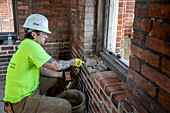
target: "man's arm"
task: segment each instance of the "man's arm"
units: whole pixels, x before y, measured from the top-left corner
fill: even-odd
[[[75,63],[75,60],[72,59],[67,61],[61,60],[59,60],[57,61],[52,58],[50,60],[46,62],[43,66],[51,70],[55,71],[64,70],[70,67],[71,65],[72,67]]]
[[[40,69],[40,73],[42,76],[53,77],[62,77],[62,73],[64,72],[59,72],[53,71],[49,69],[42,66]]]

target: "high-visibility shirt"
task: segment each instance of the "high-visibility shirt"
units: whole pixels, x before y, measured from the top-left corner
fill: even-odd
[[[41,45],[30,39],[25,39],[18,45],[18,49],[16,51],[13,55],[9,63],[7,70],[6,78],[5,93],[5,98],[2,100],[7,101],[8,101],[12,103],[16,103],[20,101],[23,98],[32,94],[33,91],[37,88],[39,84],[40,68],[44,63],[45,63],[51,58],[41,46]]]

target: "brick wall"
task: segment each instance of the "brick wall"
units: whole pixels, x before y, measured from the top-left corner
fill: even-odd
[[[169,14],[170,12],[170,3],[166,0],[154,0],[147,2],[144,0],[136,0],[135,7],[134,33],[134,36],[132,42],[131,48],[132,54],[130,58],[130,66],[128,72],[128,77],[126,85],[127,87],[127,91],[126,98],[129,103],[139,112],[144,113],[150,112],[155,113],[164,113],[170,110],[169,108],[170,104],[170,81],[169,77],[170,73],[169,64],[170,60],[170,48],[169,50],[170,44],[169,40],[170,34],[170,26],[169,22],[170,18]]]
[[[59,1],[53,0],[40,0],[42,1],[36,0],[31,1],[29,0],[19,0],[21,1],[17,1],[17,10],[18,22],[20,38],[21,40],[24,36],[24,28],[22,27],[26,18],[31,14],[37,13],[42,14],[47,17],[47,18],[49,21],[49,28],[52,33],[49,37],[46,42],[48,42],[42,47],[45,47],[45,49],[50,55],[56,59],[68,59],[70,58],[69,47],[70,47],[69,42],[69,31],[70,13],[69,15],[70,0],[57,0]]]
[[[93,57],[95,54],[95,31],[96,23],[95,25],[96,15],[96,0],[71,0],[70,3],[70,34],[71,52],[71,56],[74,57],[84,58],[85,57]]]

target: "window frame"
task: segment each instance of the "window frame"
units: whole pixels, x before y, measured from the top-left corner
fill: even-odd
[[[106,28],[107,30],[106,18],[107,20],[106,15],[107,6],[109,5],[109,0],[98,0],[97,15],[97,32],[96,49],[96,55],[100,57],[109,67],[114,73],[122,79],[125,84],[126,82],[127,77],[128,79],[128,66],[126,65],[120,60],[116,57],[112,55],[109,54],[108,51],[106,51],[104,47],[105,39],[106,37],[104,36],[109,36],[105,33],[107,33]]]
[[[17,8],[16,1],[17,0],[12,0],[13,12],[14,26],[14,32],[0,32],[0,41],[7,40],[9,34],[11,34],[13,39],[17,39],[18,35],[18,28],[17,24],[18,26],[17,21],[17,13],[16,6]]]

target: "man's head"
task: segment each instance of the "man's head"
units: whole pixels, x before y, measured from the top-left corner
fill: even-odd
[[[26,20],[23,26],[25,29],[25,34],[26,32],[25,38],[29,38],[34,40],[35,41],[40,44],[44,44],[46,38],[48,38],[47,34],[46,33],[52,34],[51,33],[51,31],[49,31],[48,26],[48,21],[46,17],[40,14],[33,14],[29,16]]]

